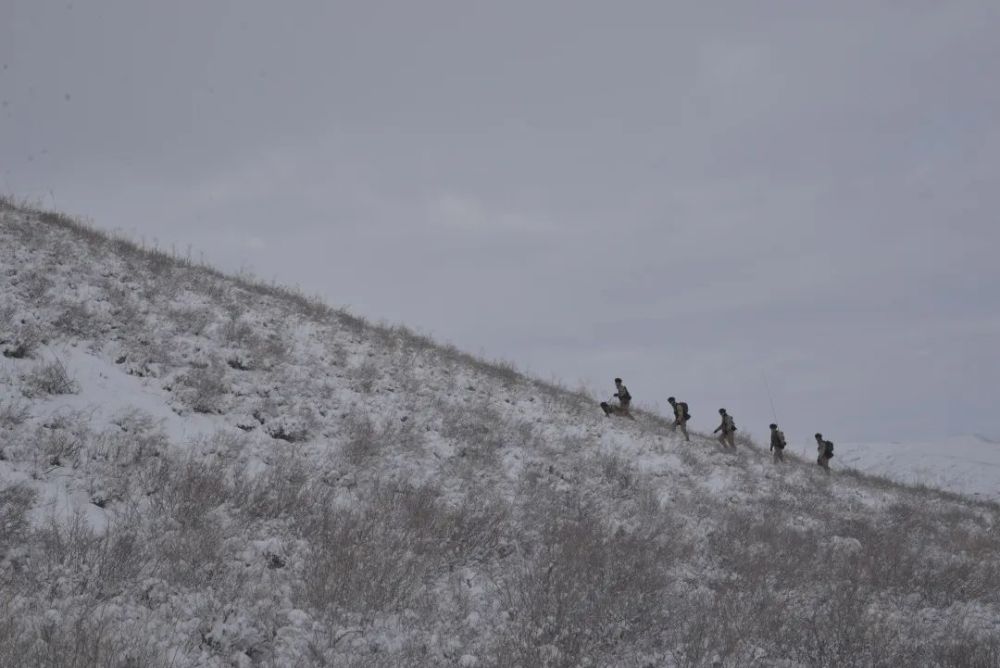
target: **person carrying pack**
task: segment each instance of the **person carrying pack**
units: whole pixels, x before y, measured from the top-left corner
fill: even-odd
[[[818,453],[817,464],[829,473],[829,461],[834,455],[834,444],[830,441],[824,440],[821,433],[816,433],[815,436],[817,443],[817,451]]]
[[[769,425],[771,435],[770,448],[773,454],[773,460],[775,463],[784,461],[783,451],[786,446],[785,436],[782,431],[778,429],[778,425],[774,423]]]
[[[673,397],[669,397],[668,402],[673,408],[675,420],[671,429],[676,430],[679,426],[684,436],[686,441],[690,442],[689,434],[686,428],[686,424],[691,417],[686,402],[679,402]]]
[[[631,418],[630,410],[631,396],[627,388],[623,383],[622,378],[615,378],[614,380],[617,392],[612,396],[618,399],[618,406],[614,406],[608,402],[602,402],[600,405],[607,416],[618,414]]]
[[[732,416],[728,414],[725,408],[720,408],[719,413],[721,416],[721,424],[712,433],[720,433],[719,440],[723,447],[736,448],[734,436],[737,429]]]

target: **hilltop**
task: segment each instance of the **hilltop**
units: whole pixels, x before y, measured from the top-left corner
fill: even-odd
[[[379,326],[291,290],[256,282],[97,231],[62,215],[3,202],[0,210],[0,665],[119,666],[1000,666],[1000,508],[990,503],[850,471],[826,476],[807,460],[774,465],[765,449],[743,438],[737,453],[724,453],[702,433],[683,443],[656,414],[640,413],[636,422],[604,418],[591,396],[521,375],[509,364],[485,361],[399,327]]]

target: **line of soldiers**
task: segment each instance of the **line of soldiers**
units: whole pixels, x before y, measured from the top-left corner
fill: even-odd
[[[617,405],[610,402],[601,402],[600,406],[607,416],[620,416],[634,419],[630,411],[631,395],[620,377],[614,379],[616,390],[613,396],[617,401]],[[718,439],[723,449],[736,449],[735,436],[737,429],[734,420],[725,408],[720,408],[721,424],[712,432],[719,435]],[[691,441],[686,426],[691,417],[687,402],[677,401],[675,397],[669,397],[667,401],[671,405],[674,415],[672,430],[680,429],[687,443]],[[775,463],[784,461],[783,452],[787,444],[783,433],[775,423],[770,423],[770,448]],[[817,445],[817,464],[829,474],[829,462],[833,455],[834,447],[832,442],[824,439],[821,433],[815,433]]]

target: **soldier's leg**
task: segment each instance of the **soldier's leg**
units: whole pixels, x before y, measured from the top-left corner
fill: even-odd
[[[730,431],[726,436],[726,440],[730,448],[736,449],[734,433]]]
[[[686,428],[686,421],[680,423],[680,426],[685,438],[685,441],[689,442],[690,440],[687,429]]]

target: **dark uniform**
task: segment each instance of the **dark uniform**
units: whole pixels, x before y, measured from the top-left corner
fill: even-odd
[[[771,434],[770,449],[773,453],[773,458],[774,462],[784,461],[783,455],[783,451],[786,446],[785,436],[781,430],[779,430],[777,425],[772,423],[770,426]]]

